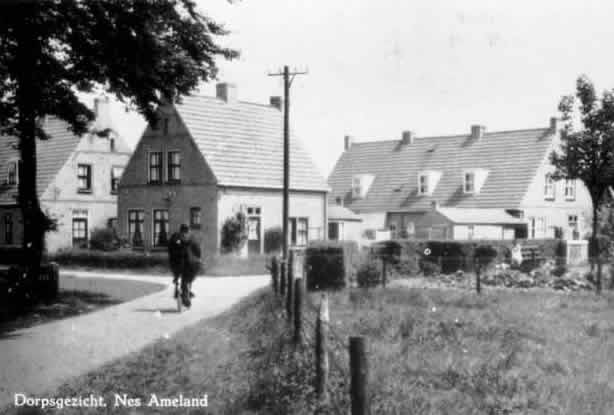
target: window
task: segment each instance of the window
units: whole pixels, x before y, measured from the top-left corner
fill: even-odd
[[[391,223],[389,226],[390,236],[391,239],[396,239],[397,235],[397,227],[395,223]]]
[[[308,241],[308,218],[289,218],[289,235],[291,245],[302,246],[306,245]]]
[[[555,190],[554,181],[551,175],[550,174],[546,174],[545,179],[544,194],[544,198],[550,200],[554,200],[555,198]]]
[[[577,230],[578,226],[578,216],[576,215],[568,215],[568,226],[573,230]]]
[[[576,196],[576,181],[572,179],[566,179],[565,182],[565,199],[571,201],[575,200]]]
[[[260,215],[261,213],[261,208],[259,207],[247,207],[247,214],[250,215]]]
[[[545,217],[538,217],[536,221],[536,232],[537,237],[545,237],[546,231],[546,222]]]
[[[337,222],[329,222],[328,227],[328,238],[329,240],[334,241],[340,240],[340,233],[341,223]]]
[[[352,194],[354,198],[360,198],[362,195],[362,180],[360,176],[354,176],[352,179]]]
[[[72,243],[73,247],[84,248],[88,248],[88,214],[87,210],[73,210],[72,229]]]
[[[91,184],[91,165],[87,164],[78,164],[78,193],[91,193],[92,189]]]
[[[419,194],[421,195],[425,195],[429,193],[428,184],[428,175],[424,174],[419,176]]]
[[[168,239],[168,210],[153,210],[153,247],[162,247],[167,245]]]
[[[474,173],[465,173],[464,176],[464,192],[467,193],[474,193],[475,189],[475,177]]]
[[[123,172],[123,168],[118,166],[113,166],[111,169],[111,194],[117,194],[119,181],[121,177]]]
[[[115,152],[116,150],[115,142],[115,138],[111,137],[109,139],[110,152]]]
[[[469,225],[468,228],[468,232],[467,237],[470,241],[471,240],[473,239],[475,234],[475,230],[474,225]]]
[[[181,178],[181,153],[178,151],[169,151],[167,155],[168,169],[167,168],[168,174],[168,182],[179,182]]]
[[[18,168],[19,164],[17,160],[14,160],[9,162],[8,166],[7,177],[7,184],[10,185],[17,185],[18,183]]]
[[[143,236],[144,214],[143,210],[128,210],[128,233],[130,243],[135,247],[143,247]]]
[[[6,214],[4,217],[4,240],[5,244],[12,244],[13,242],[13,216],[10,214]]]
[[[200,228],[201,226],[201,209],[198,207],[192,207],[190,210],[190,227],[195,228]]]
[[[158,131],[159,129],[159,120],[156,116],[156,119],[150,123],[151,129],[154,131]]]
[[[149,155],[149,183],[160,183],[162,179],[162,152],[150,152]]]

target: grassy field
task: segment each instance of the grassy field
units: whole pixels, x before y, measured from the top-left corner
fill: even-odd
[[[338,345],[350,335],[362,335],[368,338],[372,414],[611,414],[614,403],[614,298],[610,292],[598,299],[593,293],[558,294],[542,292],[492,291],[480,296],[460,290],[396,289],[355,290],[330,295],[331,327],[335,334],[331,378],[333,404],[323,413],[335,413],[334,408],[347,403],[348,378],[339,377],[347,363],[345,345]],[[173,338],[159,341],[141,351],[63,385],[55,394],[65,396],[80,396],[91,392],[103,394],[111,406],[114,393],[125,393],[146,402],[152,392],[164,396],[198,396],[208,393],[209,409],[188,413],[235,414],[240,413],[291,414],[313,413],[313,354],[309,344],[299,350],[290,347],[288,326],[278,303],[266,289],[247,298],[224,314],[186,329]],[[145,407],[138,411],[118,406],[113,413],[149,413]],[[162,413],[187,413],[185,409],[166,410]],[[312,301],[317,304],[320,295],[312,295]],[[64,409],[69,414],[83,412]]]

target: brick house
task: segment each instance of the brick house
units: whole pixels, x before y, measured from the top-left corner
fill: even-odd
[[[551,118],[549,128],[494,132],[487,133],[482,125],[472,126],[470,134],[441,137],[418,137],[411,131],[403,132],[400,140],[378,141],[354,143],[351,137],[345,137],[345,149],[328,180],[331,190],[329,203],[342,205],[363,217],[363,230],[390,230],[393,236],[440,239],[503,239],[524,238],[533,239],[560,236],[568,239],[582,237],[590,230],[591,202],[587,189],[580,181],[570,180],[553,181],[551,175],[554,169],[549,160],[549,155],[560,143],[560,127],[557,119]]]
[[[131,153],[130,149],[123,140],[114,130],[110,119],[108,98],[95,99],[96,119],[93,123],[91,132],[78,137],[69,130],[66,122],[50,117],[44,121],[43,128],[51,138],[45,141],[37,140],[37,187],[41,208],[57,221],[57,231],[46,233],[46,247],[50,253],[62,248],[87,246],[91,232],[95,228],[107,227],[117,216],[117,195],[119,179]],[[0,155],[0,246],[21,246],[23,233],[21,212],[17,202],[19,171],[19,154],[15,146],[18,140],[14,137],[4,136],[0,138],[2,149]],[[111,129],[107,137],[101,137],[93,132]]]
[[[264,235],[267,230],[282,225],[283,148],[281,99],[272,96],[270,106],[238,101],[236,86],[226,83],[217,84],[216,97],[199,95],[185,96],[180,104],[168,104],[160,107],[158,124],[148,126],[127,166],[120,186],[119,203],[119,227],[121,234],[135,245],[148,249],[163,248],[169,233],[175,232],[182,223],[189,224],[193,232],[202,242],[202,248],[206,254],[219,252],[221,245],[220,235],[224,221],[241,210],[247,217],[248,238],[247,249],[250,254],[262,253],[264,249]],[[301,246],[312,240],[326,238],[326,204],[328,188],[325,181],[318,173],[309,156],[302,148],[298,140],[292,138],[290,143],[291,159],[289,214],[289,236],[291,245]]]

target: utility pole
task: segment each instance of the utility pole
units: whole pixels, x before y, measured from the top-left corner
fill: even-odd
[[[283,130],[284,136],[283,179],[283,220],[282,224],[283,236],[283,260],[287,262],[288,256],[288,224],[289,202],[289,190],[290,168],[289,120],[290,88],[296,75],[302,75],[307,74],[307,71],[295,71],[290,72],[289,67],[286,65],[283,70],[276,73],[269,73],[269,76],[283,76],[284,82],[284,123]]]

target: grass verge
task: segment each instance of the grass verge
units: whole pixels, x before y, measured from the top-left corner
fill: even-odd
[[[62,275],[59,282],[60,286],[58,298],[51,302],[38,304],[16,315],[10,315],[0,312],[0,336],[5,333],[19,329],[30,327],[51,321],[66,318],[91,312],[113,305],[132,300],[155,292],[163,289],[166,285],[130,280],[116,280],[104,278],[79,278]]]

